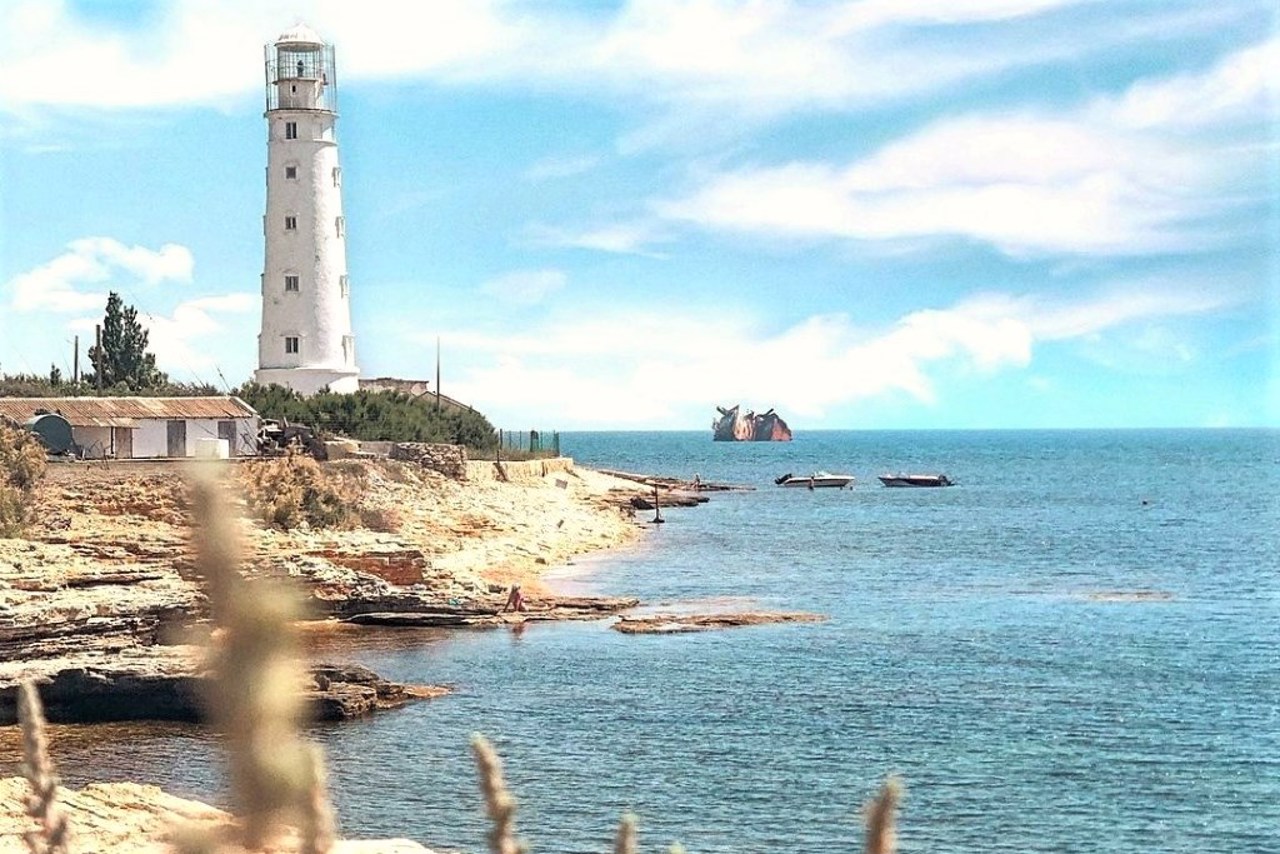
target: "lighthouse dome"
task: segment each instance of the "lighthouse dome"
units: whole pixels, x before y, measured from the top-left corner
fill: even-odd
[[[314,30],[302,22],[299,22],[279,35],[274,45],[279,48],[288,48],[295,51],[304,50],[314,50],[325,45],[325,43]]]

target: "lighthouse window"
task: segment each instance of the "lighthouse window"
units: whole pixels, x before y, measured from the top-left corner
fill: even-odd
[[[340,296],[345,297],[349,296],[349,278],[347,274],[341,275],[339,280],[340,292]]]
[[[341,184],[341,167],[334,167],[332,171],[333,181],[333,185],[338,188]]]
[[[299,337],[289,336],[284,338],[285,346],[285,354],[299,354]]]
[[[284,275],[284,288],[286,292],[298,292],[300,289],[300,277],[297,275]]]
[[[284,219],[284,226],[286,230],[297,230],[297,216],[286,216]]]
[[[297,123],[295,122],[285,122],[285,138],[289,140],[293,140],[298,138]]]
[[[286,179],[297,179],[297,166],[285,166],[285,175]]]
[[[340,238],[344,236],[345,232],[345,219],[342,217],[337,217],[335,221],[336,231],[336,235]]]

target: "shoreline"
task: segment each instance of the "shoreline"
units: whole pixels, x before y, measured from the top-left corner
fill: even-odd
[[[638,485],[564,462],[536,477],[455,481],[410,463],[354,459],[326,467],[359,483],[362,505],[395,520],[394,530],[277,530],[243,517],[239,523],[247,577],[286,577],[307,596],[313,618],[300,625],[302,635],[319,631],[343,635],[351,622],[478,627],[537,620],[596,619],[636,606],[639,600],[559,591],[555,575],[586,555],[587,560],[640,543],[645,529],[628,505]],[[209,609],[194,570],[187,488],[171,467],[69,463],[54,465],[38,489],[33,524],[23,539],[0,539],[0,607],[8,617],[0,627],[0,724],[13,723],[17,681],[25,678],[77,688],[55,691],[68,705],[52,704],[54,720],[171,719],[194,715],[202,664],[197,651],[181,648],[198,639]],[[528,610],[517,615],[500,613],[512,583],[523,587]],[[379,703],[348,703],[349,716],[365,714]],[[412,685],[381,689],[410,699]],[[234,477],[255,464],[227,467]],[[331,699],[318,701],[326,709],[345,707]],[[75,708],[77,696],[93,697]]]
[[[637,486],[587,469],[556,471],[535,480],[460,482],[390,461],[360,462],[365,498],[373,507],[396,508],[399,530],[276,531],[244,518],[239,521],[247,577],[286,577],[309,595],[315,616],[293,625],[313,672],[308,701],[315,721],[353,718],[449,692],[449,688],[392,684],[359,665],[317,664],[309,635],[344,648],[367,629],[357,625],[391,605],[393,622],[465,610],[474,615],[445,625],[500,625],[550,619],[596,619],[638,605],[638,600],[575,594],[562,588],[567,577],[584,578],[610,553],[642,543],[644,529],[628,506]],[[170,473],[68,464],[38,489],[35,523],[25,539],[0,540],[0,605],[9,617],[0,628],[0,723],[14,722],[18,681],[33,678],[42,693],[49,719],[92,733],[101,724],[130,726],[174,722],[205,727],[200,700],[205,677],[204,648],[188,645],[208,616],[208,604],[195,574],[186,486]],[[227,814],[148,785],[94,782],[64,794],[80,839],[106,840],[111,850],[162,849],[172,819],[198,814],[221,823]],[[0,851],[27,826],[16,795],[0,811]],[[499,613],[511,583],[524,587],[529,610],[516,614]],[[0,778],[0,788],[20,792],[26,781]],[[427,851],[414,843],[398,839],[390,850]],[[0,743],[16,736],[17,727],[2,727]]]

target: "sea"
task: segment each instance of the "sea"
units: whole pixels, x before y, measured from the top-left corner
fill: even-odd
[[[827,621],[678,635],[628,636],[610,630],[608,621],[477,631],[383,630],[343,636],[324,656],[368,665],[394,680],[452,685],[453,695],[356,722],[314,728],[328,755],[343,834],[409,837],[443,850],[483,851],[486,826],[468,741],[478,731],[494,742],[519,805],[516,828],[534,852],[605,852],[624,811],[638,816],[641,850],[664,850],[677,841],[690,852],[855,851],[862,846],[861,808],[890,774],[903,781],[898,837],[903,852],[1280,852],[1280,430],[1128,430],[1124,431],[800,431],[791,443],[712,443],[709,431],[564,433],[561,448],[583,465],[750,486],[749,491],[714,493],[702,507],[667,509],[636,546],[577,559],[552,576],[567,591],[638,596],[655,611],[802,610],[824,614]],[[59,727],[59,759],[68,782],[115,778],[153,781],[178,794],[225,799],[217,748],[197,726]],[[959,485],[940,489],[884,489],[875,475],[897,471],[946,473]],[[853,474],[849,489],[782,489],[773,479],[818,470]]]

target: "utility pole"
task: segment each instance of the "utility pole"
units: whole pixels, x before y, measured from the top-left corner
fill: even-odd
[[[99,355],[99,361],[95,366],[95,382],[96,390],[100,396],[102,387],[102,371],[101,367],[105,362],[104,355],[102,351],[102,328],[100,323],[95,326],[95,345],[96,351]]]
[[[74,337],[73,377],[73,384],[78,385],[80,380],[79,361],[79,337],[77,333]]]
[[[436,383],[436,411],[439,412],[441,407],[441,402],[440,379],[441,375],[440,342],[440,335],[437,336]]]

